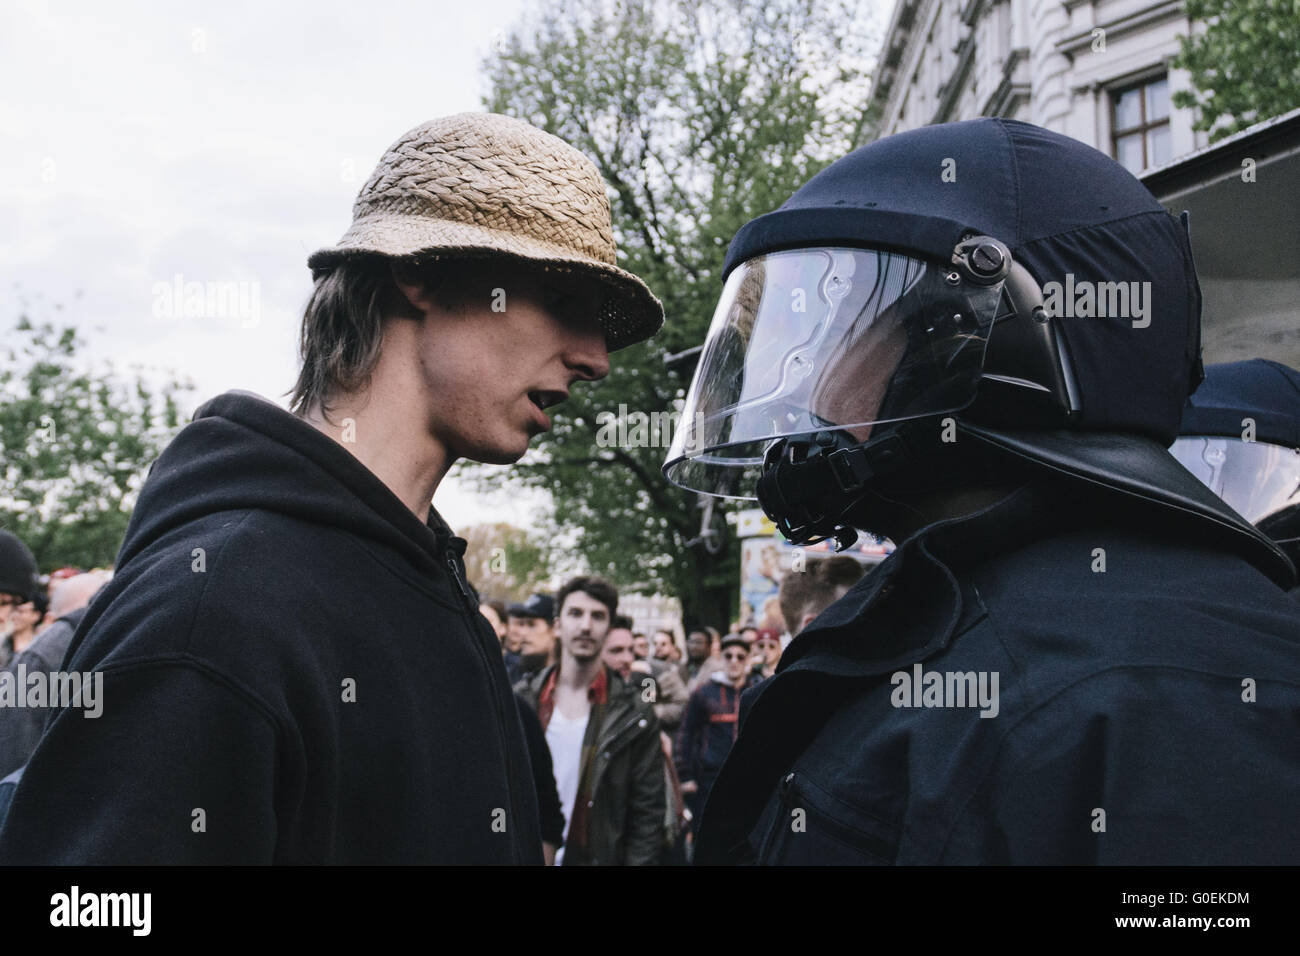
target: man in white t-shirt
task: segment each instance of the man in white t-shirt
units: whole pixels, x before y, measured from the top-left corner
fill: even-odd
[[[663,850],[665,796],[659,739],[659,725],[653,707],[654,694],[646,701],[638,683],[626,681],[602,662],[602,649],[617,607],[618,594],[611,584],[597,577],[578,577],[567,582],[557,595],[556,633],[560,648],[559,662],[517,686],[517,692],[536,707],[552,756],[556,781],[566,822],[565,844],[556,861],[565,865],[644,864],[657,863]]]

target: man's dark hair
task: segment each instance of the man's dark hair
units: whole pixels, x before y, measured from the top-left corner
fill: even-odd
[[[555,603],[557,619],[562,613],[566,599],[572,593],[580,591],[601,602],[608,608],[611,619],[617,614],[618,592],[608,581],[596,576],[578,576],[567,581],[557,594]]]
[[[444,309],[457,309],[493,266],[488,256],[469,260],[454,258],[396,258],[373,254],[346,258],[334,266],[314,273],[314,289],[304,309],[299,345],[301,368],[291,396],[290,410],[301,415],[318,403],[327,419],[331,404],[340,395],[366,388],[380,356],[385,318],[420,319],[420,313],[411,305],[393,278],[395,268],[405,281],[420,283]]]
[[[610,630],[617,629],[627,629],[629,632],[633,630],[634,624],[632,618],[624,615],[613,615]]]
[[[841,597],[844,592],[864,576],[865,570],[860,562],[846,555],[810,560],[805,571],[788,573],[782,578],[778,598],[782,615],[788,631],[792,635],[797,634],[803,618],[808,613],[819,614]]]

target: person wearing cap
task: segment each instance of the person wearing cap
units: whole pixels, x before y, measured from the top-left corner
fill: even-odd
[[[1200,293],[1187,228],[1114,160],[1076,140],[1024,122],[987,118],[918,128],[869,143],[819,172],[778,209],[742,226],[728,250],[719,305],[664,468],[669,479],[702,494],[755,498],[791,543],[851,545],[860,529],[891,538],[898,549],[812,622],[785,650],[775,673],[742,699],[740,733],[703,811],[696,862],[948,864],[1300,864],[1300,749],[1282,730],[1300,723],[1300,608],[1287,595],[1297,571],[1280,547],[1217,497],[1169,455],[1187,397],[1200,382]]]
[[[301,369],[287,410],[249,393],[229,392],[205,403],[155,463],[139,497],[110,581],[69,651],[69,667],[102,672],[105,706],[99,719],[56,713],[28,764],[0,833],[0,863],[542,863],[538,805],[523,732],[496,638],[466,586],[464,546],[430,501],[455,460],[514,463],[551,423],[544,410],[610,370],[609,353],[652,336],[663,320],[659,303],[640,280],[618,267],[605,184],[593,163],[567,143],[524,122],[495,114],[466,113],[425,122],[394,141],[360,191],[342,241],[308,257],[314,285],[300,328]]]
[[[530,678],[555,661],[556,648],[554,599],[550,595],[534,593],[524,602],[510,604],[507,609],[507,622],[508,632],[517,643],[518,651],[513,660],[507,660],[507,672],[513,686],[523,680]]]
[[[692,832],[698,833],[701,812],[721,767],[737,737],[741,694],[761,680],[751,672],[752,647],[741,635],[733,633],[720,638],[721,670],[714,672],[691,693],[674,747],[674,758],[683,793],[692,816]]]
[[[15,653],[15,632],[23,626],[30,615],[26,610],[39,588],[36,561],[31,551],[23,541],[6,529],[0,529],[0,667],[6,666],[12,659]]]
[[[1279,362],[1258,358],[1208,366],[1204,383],[1191,395],[1183,412],[1180,436],[1169,449],[1176,459],[1228,505],[1276,542],[1300,568],[1300,372]],[[1300,585],[1291,591],[1292,597],[1300,597]]]

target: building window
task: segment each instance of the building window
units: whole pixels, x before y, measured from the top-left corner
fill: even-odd
[[[1112,113],[1111,127],[1114,158],[1134,174],[1146,169],[1164,164],[1171,159],[1170,100],[1167,76],[1163,76],[1115,91],[1111,94]]]

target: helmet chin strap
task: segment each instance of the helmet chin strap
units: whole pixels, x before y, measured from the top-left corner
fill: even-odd
[[[839,551],[855,543],[858,532],[848,524],[848,517],[866,496],[880,497],[889,477],[917,471],[910,466],[928,457],[923,436],[926,419],[877,427],[875,436],[860,444],[842,430],[822,430],[807,438],[778,440],[768,447],[763,472],[757,484],[757,497],[766,514],[788,540],[797,545],[814,544],[834,537]],[[916,486],[908,481],[909,490]]]
[[[876,426],[869,441],[858,443],[842,430],[826,430],[804,438],[779,440],[769,446],[757,488],[758,502],[785,538],[798,546],[835,538],[838,551],[851,546],[857,538],[856,527],[892,536],[902,527],[924,523],[925,513],[917,504],[918,499],[1008,480],[1008,461],[977,440],[942,441],[944,415]]]

